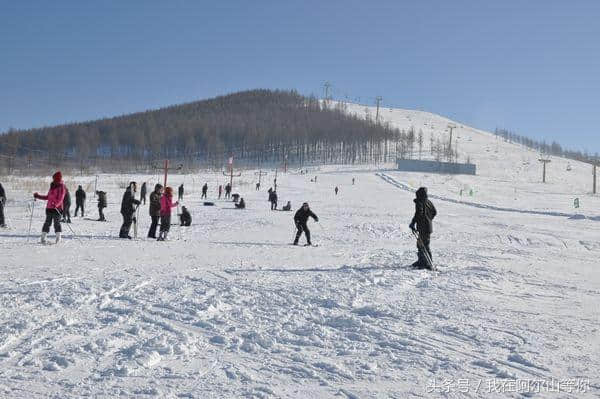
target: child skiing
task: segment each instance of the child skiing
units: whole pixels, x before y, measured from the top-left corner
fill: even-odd
[[[310,236],[310,232],[307,226],[308,217],[312,217],[318,223],[318,217],[311,211],[307,202],[305,202],[299,210],[295,213],[294,220],[297,230],[296,236],[293,245],[298,245],[299,239],[303,231],[305,234],[307,243],[306,246],[312,245]]]
[[[430,237],[433,231],[432,221],[437,214],[435,207],[427,197],[427,187],[421,187],[416,191],[415,206],[415,213],[409,227],[415,235],[418,233],[417,239],[418,259],[412,266],[418,268],[424,268],[433,269],[432,258],[432,254],[429,246],[430,242]]]
[[[51,225],[53,222],[56,235],[56,243],[59,243],[61,239],[61,233],[62,231],[60,221],[62,216],[63,204],[66,191],[64,184],[62,180],[62,175],[60,171],[58,171],[52,176],[53,180],[47,195],[41,195],[36,192],[33,195],[35,199],[47,200],[46,211],[46,219],[42,228],[41,243],[46,244],[46,236],[49,231]]]
[[[178,206],[179,202],[173,203],[173,191],[171,187],[166,187],[165,192],[161,199],[161,207],[160,212],[161,220],[161,224],[159,236],[157,240],[160,241],[166,241],[167,237],[170,228],[171,220],[171,208]]]

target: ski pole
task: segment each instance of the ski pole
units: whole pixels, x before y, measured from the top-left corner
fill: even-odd
[[[75,232],[73,228],[71,227],[70,223],[66,223],[65,221],[65,223],[70,230],[74,238],[81,244],[83,244],[83,243]],[[59,214],[61,218],[64,218],[63,214],[62,214],[58,208],[55,208],[55,209]]]
[[[34,212],[34,208],[36,200],[35,198],[31,204],[31,213],[29,226],[28,233],[27,241],[29,242],[30,237],[31,233],[32,221]]]
[[[417,239],[418,246],[420,246],[422,252],[427,261],[431,267],[434,270],[434,266],[432,260],[427,251],[425,245],[420,236],[420,234],[417,234],[413,229],[412,233]]]

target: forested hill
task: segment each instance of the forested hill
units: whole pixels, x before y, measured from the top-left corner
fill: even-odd
[[[286,158],[290,163],[343,162],[350,163],[380,161],[389,156],[388,142],[399,136],[401,132],[367,118],[359,118],[344,112],[343,105],[329,105],[313,97],[304,97],[293,91],[251,90],[205,100],[101,120],[20,131],[12,131],[0,136],[0,155],[15,167],[25,159],[57,165],[75,163],[106,165],[131,163],[146,165],[163,158],[186,161],[190,165],[221,166],[230,155],[245,163],[281,162]]]

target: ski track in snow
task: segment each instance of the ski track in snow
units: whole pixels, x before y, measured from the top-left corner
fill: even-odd
[[[201,207],[198,193],[205,180],[213,191],[219,174],[171,177],[174,187],[185,180],[194,222],[189,230],[171,226],[171,241],[160,243],[142,238],[132,242],[115,239],[120,223],[117,206],[107,209],[108,224],[78,219],[71,225],[80,238],[76,239],[65,226],[65,241],[55,247],[37,245],[42,209],[36,209],[32,238],[27,242],[28,212],[18,201],[6,208],[13,229],[1,232],[0,246],[5,264],[0,270],[0,397],[56,397],[313,398],[507,397],[483,391],[460,394],[428,393],[426,387],[433,381],[469,379],[473,387],[477,381],[537,380],[589,378],[589,392],[559,397],[599,397],[600,388],[596,370],[600,367],[598,312],[600,295],[597,260],[600,253],[599,228],[593,220],[556,218],[570,213],[561,207],[545,213],[493,212],[488,208],[440,200],[452,196],[439,187],[433,200],[438,209],[431,245],[438,272],[412,270],[409,266],[415,259],[415,244],[408,227],[414,208],[408,182],[415,176],[396,172],[361,173],[352,187],[350,171],[340,167],[321,167],[318,183],[310,183],[310,175],[280,174],[278,180],[281,201],[292,200],[294,208],[307,199],[321,223],[308,222],[318,247],[293,247],[293,212],[269,212],[265,191],[254,192],[251,178],[238,188],[249,205],[245,211],[233,210],[230,202],[217,201],[215,207]],[[121,196],[115,175],[99,179],[113,201]],[[140,212],[140,236],[148,229],[147,204]],[[127,180],[148,180],[148,176],[127,176]],[[334,185],[340,185],[340,196],[333,196]],[[556,397],[542,392],[532,397]],[[86,209],[95,216],[93,202]]]

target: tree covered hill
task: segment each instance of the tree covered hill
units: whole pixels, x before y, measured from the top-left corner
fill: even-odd
[[[191,166],[221,166],[230,155],[244,164],[277,163],[286,161],[292,164],[302,164],[332,162],[361,163],[387,160],[391,155],[391,148],[387,144],[401,136],[399,131],[371,119],[364,119],[345,113],[343,104],[330,105],[313,97],[300,96],[296,91],[277,91],[257,89],[179,105],[100,120],[25,130],[14,130],[0,136],[0,154],[9,168],[23,169],[24,162],[50,164],[54,166],[73,164],[103,167],[130,165],[143,166],[164,158],[182,161]]]

